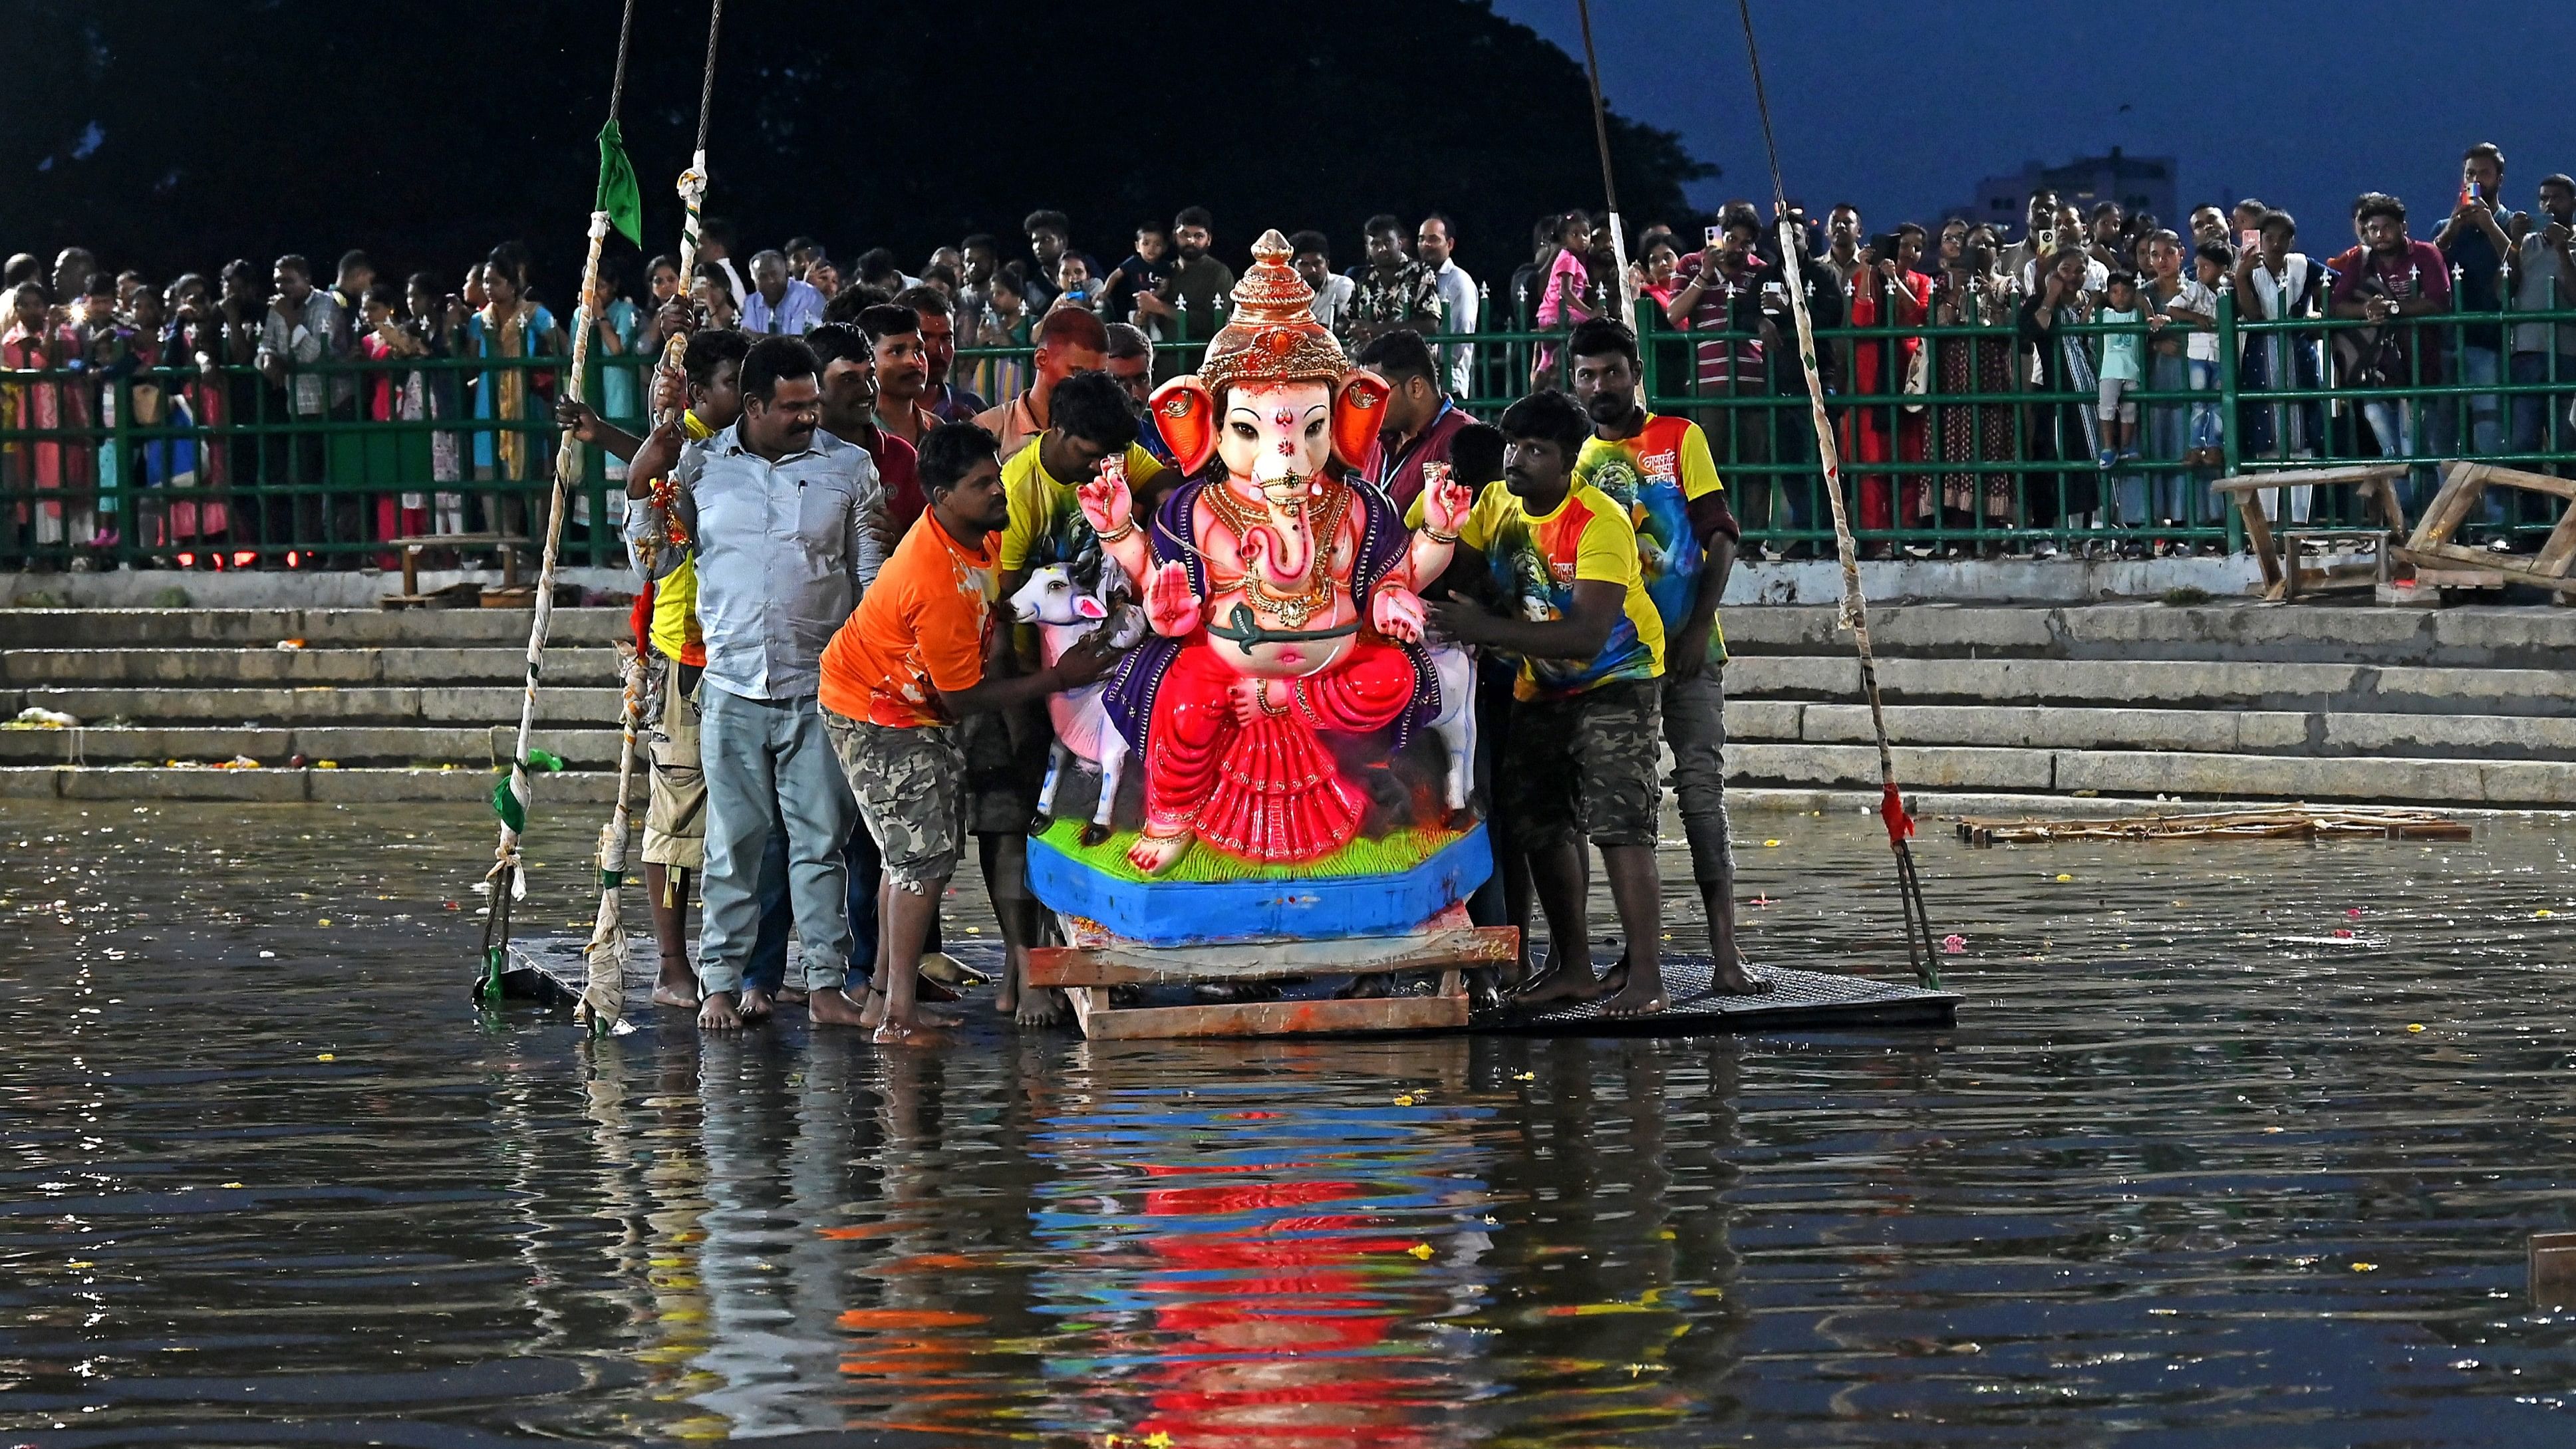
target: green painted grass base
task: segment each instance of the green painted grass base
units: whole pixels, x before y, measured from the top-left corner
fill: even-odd
[[[1379,839],[1357,838],[1329,856],[1306,862],[1266,864],[1247,861],[1196,842],[1170,870],[1153,877],[1137,870],[1125,856],[1139,837],[1138,830],[1118,830],[1097,847],[1083,847],[1078,840],[1084,822],[1058,818],[1039,836],[1064,854],[1114,879],[1134,883],[1172,883],[1315,879],[1402,874],[1460,838],[1461,833],[1434,826],[1405,827]]]

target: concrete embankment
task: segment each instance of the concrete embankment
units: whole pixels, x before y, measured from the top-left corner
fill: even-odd
[[[1902,604],[1873,610],[1881,683],[1901,781],[1926,797],[2268,799],[2410,802],[2494,808],[2576,807],[2576,610],[2537,608],[2106,604]],[[18,608],[0,609],[0,718],[34,707],[75,717],[78,728],[0,730],[0,793],[19,797],[395,801],[481,798],[511,745],[528,614],[517,610],[383,611],[372,608]],[[1877,786],[1877,764],[1850,644],[1824,605],[1757,605],[1728,608],[1729,778],[1755,801],[1795,804]],[[616,759],[616,651],[627,621],[621,609],[557,610],[538,742],[572,767],[539,785],[549,798],[605,801]]]

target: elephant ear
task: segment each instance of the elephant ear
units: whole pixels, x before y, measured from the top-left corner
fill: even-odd
[[[1173,455],[1183,477],[1195,475],[1215,451],[1217,432],[1215,403],[1209,390],[1197,376],[1187,374],[1175,377],[1153,391],[1148,401],[1153,421]]]
[[[1391,388],[1384,379],[1366,369],[1352,368],[1335,387],[1331,420],[1332,449],[1346,466],[1356,470],[1363,467],[1378,438]]]

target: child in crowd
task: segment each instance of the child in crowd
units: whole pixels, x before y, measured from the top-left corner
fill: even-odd
[[[2224,465],[2222,410],[2216,401],[2192,403],[2187,462],[2202,468]],[[2195,328],[2186,337],[2187,380],[2190,390],[2214,393],[2218,386],[2219,338],[2214,328]],[[2226,285],[2236,263],[2236,249],[2224,240],[2201,241],[2195,248],[2195,277],[2213,300]]]
[[[975,345],[986,348],[1024,348],[1030,345],[1031,323],[1027,314],[1023,284],[1016,274],[998,268],[988,280],[985,307],[976,327]],[[988,358],[979,366],[976,391],[985,397],[1016,397],[1026,386],[1026,365],[1016,360]]]
[[[1099,308],[1087,260],[1080,255],[1069,251],[1058,260],[1055,278],[1059,294],[1048,310],[1059,308],[1078,308],[1097,312]]]
[[[2142,379],[2143,336],[2137,332],[2119,331],[2101,336],[2098,368],[2098,415],[2103,425],[2104,444],[2096,460],[2104,471],[2141,456],[2136,442],[2138,404],[2127,396]],[[2122,270],[2107,275],[2104,305],[2097,315],[2098,322],[2121,327],[2138,327],[2142,319],[2134,273]]]

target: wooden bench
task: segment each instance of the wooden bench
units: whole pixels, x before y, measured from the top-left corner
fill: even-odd
[[[2420,580],[2438,576],[2452,586],[2499,587],[2507,581],[2555,591],[2563,604],[2576,592],[2576,580],[2569,579],[2570,565],[2576,562],[2576,481],[2485,464],[2456,460],[2445,467],[2443,483],[2414,533],[2396,551],[2396,556],[2416,566]],[[2469,517],[2490,486],[2546,494],[2571,503],[2536,556],[2524,557],[2454,543],[2451,536]]]
[[[2368,464],[2289,469],[2231,476],[2213,483],[2213,491],[2233,498],[2250,545],[2264,578],[2266,600],[2292,600],[2304,589],[2387,585],[2396,541],[2405,534],[2406,525],[2396,486],[2412,466],[2401,461]],[[2289,522],[2286,494],[2282,495],[2277,553],[2273,523],[2260,508],[2260,492],[2289,487],[2350,487],[2360,490],[2366,502],[2375,503],[2383,522],[2367,526],[2303,525]],[[2301,571],[2298,562],[2298,539],[2305,537],[2349,537],[2373,541],[2378,545],[2369,575],[2330,567]]]
[[[400,553],[403,588],[401,595],[389,597],[382,602],[386,608],[435,603],[436,596],[422,594],[418,583],[419,557],[426,548],[493,549],[502,557],[503,589],[515,589],[520,582],[521,554],[532,546],[527,537],[488,532],[399,537],[389,541]]]

